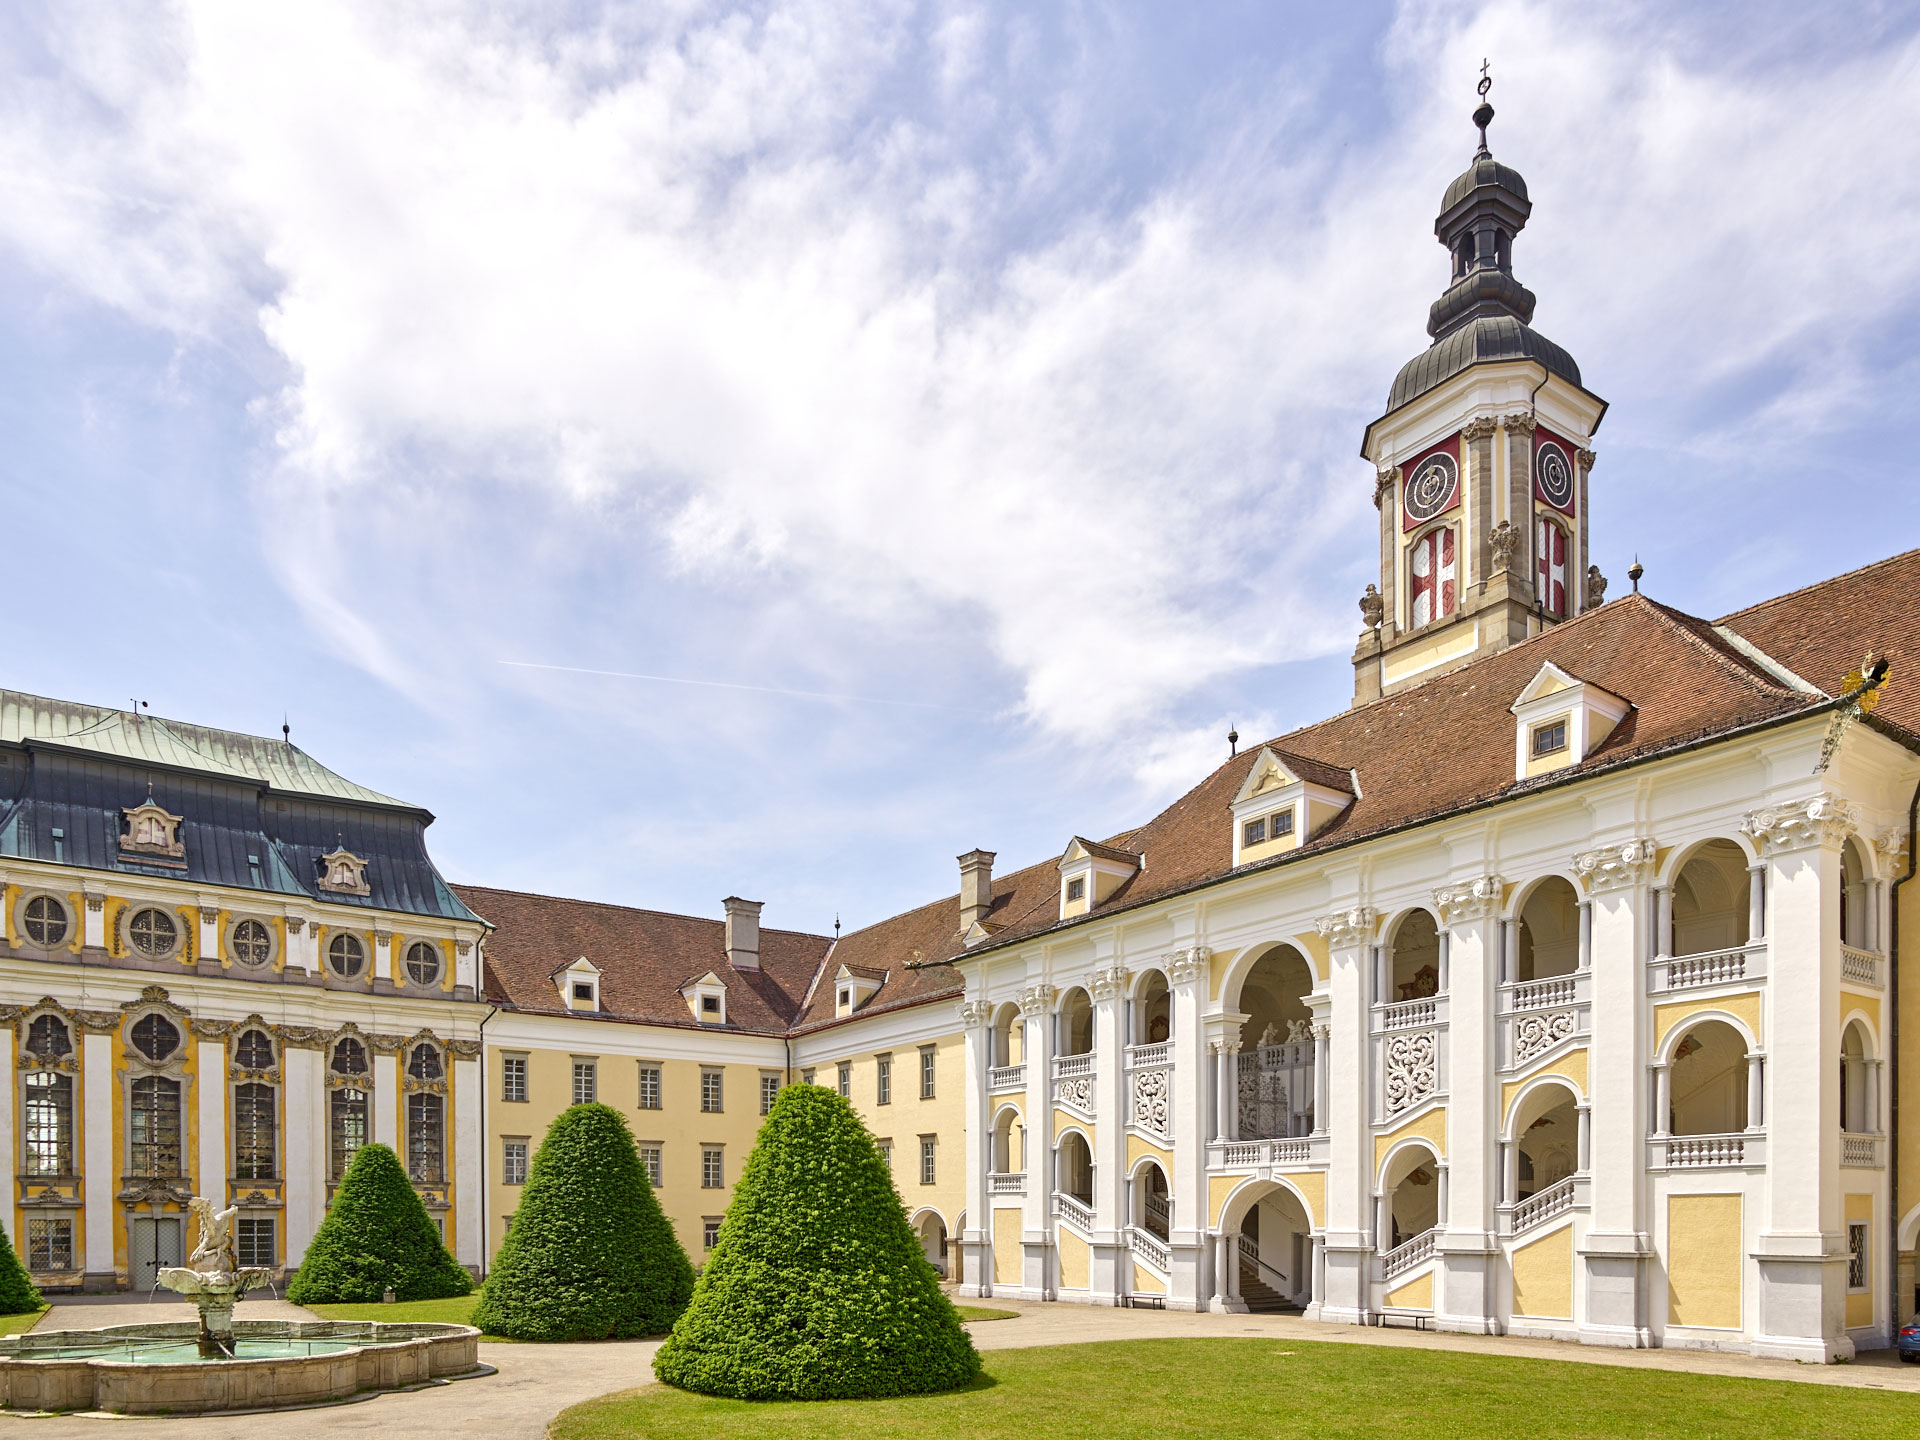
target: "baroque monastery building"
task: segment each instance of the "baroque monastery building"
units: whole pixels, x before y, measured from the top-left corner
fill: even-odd
[[[1353,709],[1239,753],[1145,825],[1003,876],[983,849],[959,856],[958,893],[840,937],[775,930],[737,896],[713,919],[444,883],[424,849],[428,812],[346,781],[288,743],[0,691],[1,1057],[16,1086],[0,1126],[16,1175],[4,1222],[37,1281],[51,1288],[150,1288],[156,1266],[180,1263],[189,1194],[238,1206],[242,1263],[296,1267],[354,1148],[393,1144],[461,1261],[480,1272],[508,1229],[534,1148],[562,1108],[600,1099],[626,1114],[662,1202],[696,1263],[712,1244],[763,1113],[785,1083],[835,1085],[882,1145],[927,1257],[968,1295],[1228,1311],[1292,1308],[1331,1323],[1404,1323],[1632,1346],[1688,1344],[1824,1362],[1881,1345],[1914,1309],[1920,1156],[1899,1129],[1900,937],[1920,925],[1909,880],[1920,786],[1920,550],[1711,621],[1637,593],[1607,601],[1587,535],[1593,437],[1606,411],[1566,352],[1530,328],[1535,299],[1512,275],[1512,248],[1531,211],[1524,181],[1488,154],[1483,104],[1480,153],[1446,191],[1436,228],[1453,273],[1428,322],[1433,344],[1402,370],[1363,441],[1379,510],[1379,578],[1363,599]]]

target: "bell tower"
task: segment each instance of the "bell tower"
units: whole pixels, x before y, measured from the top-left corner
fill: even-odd
[[[1494,116],[1484,65],[1475,113],[1480,145],[1470,165],[1446,188],[1434,232],[1450,258],[1450,282],[1428,314],[1429,347],[1399,370],[1382,415],[1365,431],[1361,453],[1374,467],[1374,501],[1379,513],[1380,577],[1359,602],[1366,625],[1353,655],[1356,705],[1441,675],[1600,604],[1606,584],[1588,560],[1588,481],[1594,458],[1590,444],[1607,404],[1584,388],[1573,357],[1530,327],[1536,298],[1512,273],[1513,244],[1532,212],[1524,179],[1491,156],[1486,131]]]

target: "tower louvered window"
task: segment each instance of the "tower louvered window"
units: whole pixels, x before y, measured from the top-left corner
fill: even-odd
[[[1452,614],[1456,606],[1457,572],[1454,532],[1451,527],[1441,527],[1421,537],[1411,551],[1409,569],[1410,623],[1416,628]]]
[[[1542,610],[1549,616],[1563,619],[1567,613],[1567,532],[1552,520],[1541,517],[1537,522],[1536,547],[1536,593]]]

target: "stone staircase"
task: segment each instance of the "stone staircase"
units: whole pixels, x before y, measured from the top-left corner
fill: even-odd
[[[1298,1310],[1295,1306],[1260,1278],[1256,1268],[1244,1263],[1240,1266],[1239,1283],[1239,1293],[1251,1313],[1268,1313]]]

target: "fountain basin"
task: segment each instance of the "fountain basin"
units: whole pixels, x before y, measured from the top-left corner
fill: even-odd
[[[200,1326],[194,1322],[127,1325],[87,1331],[53,1331],[0,1339],[0,1406],[18,1410],[98,1410],[129,1414],[193,1414],[306,1405],[487,1371],[479,1364],[477,1328],[441,1323],[239,1321],[233,1327],[237,1358],[201,1359],[198,1353]]]

